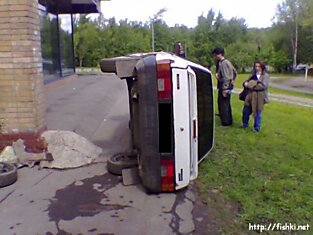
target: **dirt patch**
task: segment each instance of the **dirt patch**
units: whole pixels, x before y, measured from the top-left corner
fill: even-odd
[[[193,216],[195,221],[196,229],[193,235],[208,234],[247,234],[247,230],[244,229],[243,225],[241,225],[237,217],[240,211],[240,204],[237,202],[225,200],[222,194],[218,190],[214,189],[208,189],[207,192],[199,192],[199,182],[197,182],[192,185],[192,187],[196,198],[193,212]]]

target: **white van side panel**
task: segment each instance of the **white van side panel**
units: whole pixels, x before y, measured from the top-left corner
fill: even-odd
[[[172,68],[172,81],[173,103],[174,130],[175,160],[175,169],[176,189],[179,189],[185,187],[189,184],[190,178],[190,137],[191,133],[190,126],[190,116],[189,93],[189,89],[188,74],[186,69],[182,69]]]

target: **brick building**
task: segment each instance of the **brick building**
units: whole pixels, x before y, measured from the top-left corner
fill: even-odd
[[[73,46],[73,19],[72,14],[77,13],[98,13],[100,8],[99,0],[0,0],[0,150],[19,138],[23,138],[27,148],[34,151],[42,148],[42,144],[39,137],[42,131],[46,130],[46,112],[44,92],[45,84],[51,83],[69,76],[75,76],[75,68]]]

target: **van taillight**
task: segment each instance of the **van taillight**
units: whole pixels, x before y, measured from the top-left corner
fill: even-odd
[[[161,191],[164,192],[172,192],[175,190],[174,167],[174,161],[172,160],[161,160]]]
[[[171,99],[171,72],[170,61],[168,60],[164,61],[159,61],[157,64],[157,69],[158,87],[158,95],[159,99]]]

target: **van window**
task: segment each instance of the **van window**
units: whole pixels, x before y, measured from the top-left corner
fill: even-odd
[[[213,98],[213,94],[211,74],[199,69],[193,66],[192,68],[196,74],[197,80],[197,92],[198,128],[198,161],[203,160],[206,155],[211,149],[213,146],[213,139],[214,117],[214,111],[213,107],[214,103]]]
[[[173,151],[173,125],[172,104],[169,102],[165,102],[163,103],[159,103],[159,152],[162,154],[168,153],[172,153]]]

